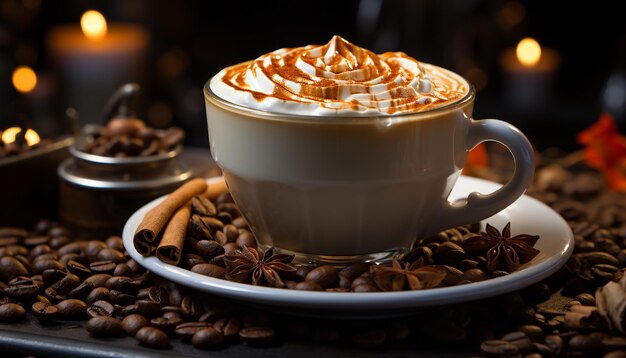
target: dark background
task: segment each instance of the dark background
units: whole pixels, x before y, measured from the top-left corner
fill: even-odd
[[[595,121],[603,109],[613,113],[623,130],[626,95],[626,25],[618,2],[604,1],[576,4],[572,2],[481,0],[460,1],[360,0],[303,2],[299,1],[174,1],[120,0],[76,1],[0,0],[0,130],[12,125],[24,113],[44,135],[55,136],[68,131],[61,118],[65,108],[72,105],[65,96],[67,90],[45,46],[45,35],[55,26],[69,23],[78,24],[82,13],[90,9],[98,10],[111,22],[136,23],[148,29],[152,40],[147,55],[135,79],[143,86],[139,112],[140,116],[155,127],[181,126],[188,132],[187,145],[208,146],[201,88],[208,79],[223,67],[250,59],[278,48],[326,43],[335,33],[374,52],[403,51],[417,59],[447,67],[467,77],[478,89],[475,117],[480,118],[500,118],[518,125],[539,149],[554,145],[570,150],[577,148],[574,135]],[[500,62],[500,54],[526,36],[534,37],[543,45],[560,52],[561,61],[554,78],[554,88],[543,104],[519,107],[507,97],[507,83]],[[34,106],[13,88],[10,78],[12,70],[19,65],[31,66],[40,77],[42,96]]]

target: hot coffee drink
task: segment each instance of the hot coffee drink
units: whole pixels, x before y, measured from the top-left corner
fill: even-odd
[[[374,259],[408,246],[417,235],[428,235],[445,228],[483,219],[506,207],[523,193],[532,175],[532,150],[526,138],[510,125],[497,120],[475,121],[470,119],[475,95],[472,87],[461,76],[437,66],[422,63],[398,51],[377,55],[336,36],[326,45],[277,50],[254,60],[223,69],[204,86],[212,156],[222,169],[230,190],[261,245],[293,251],[314,260],[337,262]],[[465,206],[452,205],[446,200],[465,163],[467,152],[484,140],[497,140],[510,148],[516,160],[516,173],[512,181],[496,193],[489,195],[471,194]]]

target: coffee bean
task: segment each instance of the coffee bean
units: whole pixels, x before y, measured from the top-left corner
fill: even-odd
[[[116,264],[121,263],[125,261],[125,257],[123,253],[119,251],[113,249],[107,248],[103,248],[105,249],[100,250],[97,255],[97,260],[102,261],[111,261],[115,263]]]
[[[81,281],[79,277],[71,273],[67,273],[67,274],[51,286],[54,290],[61,294],[65,295],[69,295],[71,291],[80,285]]]
[[[135,336],[138,330],[144,327],[148,326],[149,322],[146,318],[138,314],[130,314],[125,317],[122,321],[122,327],[125,333],[130,336]]]
[[[116,267],[116,263],[112,261],[96,261],[91,263],[89,267],[92,272],[98,274],[112,274]]]
[[[200,196],[193,196],[191,203],[192,212],[201,216],[213,216],[217,214],[216,208],[210,200],[204,197]]]
[[[313,282],[320,286],[324,288],[328,287],[338,281],[339,275],[339,271],[333,266],[328,265],[324,265],[316,268],[310,271],[305,277],[305,281]]]
[[[323,291],[324,289],[323,287],[316,283],[312,281],[305,281],[297,283],[294,289],[298,290],[311,291]]]
[[[115,313],[115,309],[113,305],[106,301],[96,301],[88,308],[86,312],[89,317],[95,317],[102,316],[111,317]]]
[[[612,337],[605,338],[601,340],[601,346],[606,350],[626,350],[626,337],[614,336],[610,336]]]
[[[626,351],[620,350],[616,351],[613,351],[608,353],[603,356],[603,358],[626,358]]]
[[[82,320],[85,316],[88,306],[85,302],[77,299],[68,299],[57,303],[58,314],[61,319],[70,320]]]
[[[22,263],[13,257],[6,256],[1,258],[0,259],[0,279],[4,281],[8,281],[16,277],[21,276],[27,276],[29,273]]]
[[[600,347],[600,340],[597,339],[589,335],[584,335],[580,334],[574,336],[569,340],[568,345],[569,348],[575,351],[590,352],[598,350]]]
[[[27,284],[23,285],[13,285],[8,287],[4,289],[4,294],[10,298],[17,301],[30,301],[36,296],[39,291],[39,286],[32,284]]]
[[[139,300],[135,301],[136,306],[137,305],[139,313],[144,316],[148,318],[156,317],[160,313],[162,305],[161,303],[147,300]]]
[[[574,300],[585,306],[595,306],[596,304],[595,298],[593,295],[586,293],[582,293],[577,295],[574,297]]]
[[[49,303],[41,302],[34,302],[31,308],[31,313],[34,318],[41,323],[48,323],[56,319],[59,311],[57,307]]]
[[[257,249],[257,243],[256,239],[253,234],[249,231],[245,230],[239,234],[235,242],[237,246],[241,247],[241,248],[245,247],[243,246]]]
[[[162,349],[166,349],[170,347],[170,340],[168,336],[162,331],[156,328],[147,326],[138,330],[135,336],[139,343],[143,345],[151,348]]]
[[[488,279],[487,273],[481,269],[479,268],[473,268],[463,272],[463,273],[459,279],[462,281],[467,280],[471,282],[479,282]]]
[[[222,333],[226,339],[231,339],[238,336],[239,332],[242,328],[242,324],[240,320],[235,317],[230,317],[226,318],[222,318],[216,321],[213,326],[214,328]]]
[[[492,355],[509,356],[513,355],[518,354],[519,350],[517,346],[514,345],[509,342],[501,340],[487,340],[481,344],[481,350],[486,354]]]
[[[66,276],[66,272],[62,270],[54,269],[49,269],[42,272],[42,279],[45,285],[50,286],[54,284],[62,278]]]
[[[44,296],[52,302],[57,303],[61,301],[70,298],[66,295],[64,295],[58,292],[53,288],[51,287],[47,287],[44,292]]]
[[[82,264],[74,260],[69,260],[66,265],[66,269],[73,274],[83,279],[87,278],[91,275],[91,271],[89,268]]]
[[[139,283],[128,277],[122,276],[113,276],[106,281],[105,287],[110,290],[114,290],[122,292],[126,294],[132,295],[137,293],[140,287]]]
[[[551,350],[554,355],[559,356],[560,356],[563,349],[564,344],[562,339],[560,336],[556,335],[549,335],[544,338],[544,342]]]
[[[245,229],[248,230],[249,228],[248,224],[247,223],[243,217],[236,217],[238,218],[234,218],[231,222],[232,224],[241,229]]]
[[[94,302],[102,300],[104,301],[111,302],[112,298],[110,290],[105,287],[99,287],[95,288],[89,293],[85,299],[85,302],[89,305],[93,304]]]
[[[182,323],[176,326],[175,331],[176,336],[184,342],[190,342],[194,334],[199,331],[205,328],[211,327],[211,324],[206,322],[188,322],[186,323]]]
[[[123,240],[120,236],[110,236],[112,237],[108,237],[105,241],[105,243],[108,248],[122,252],[124,251],[124,247]]]
[[[121,336],[124,332],[122,326],[121,321],[115,318],[108,316],[99,315],[92,318],[87,322],[86,326],[86,330],[91,333],[95,337],[116,337]]]
[[[133,273],[131,269],[128,265],[124,263],[121,263],[117,265],[113,273],[114,276],[129,276],[133,275]]]
[[[58,236],[56,237],[52,237],[49,243],[50,246],[54,249],[58,249],[65,245],[69,244],[71,241],[68,237],[64,236]]]
[[[97,256],[100,251],[108,247],[106,245],[104,242],[95,240],[91,240],[85,245],[84,249],[84,253],[87,258],[91,261],[93,261],[97,260]]]
[[[112,302],[118,305],[120,305],[124,306],[132,304],[135,300],[135,296],[128,294],[115,290],[110,290],[111,298]]]
[[[150,325],[161,330],[169,335],[173,335],[176,327],[184,321],[181,317],[168,318],[164,317],[155,317],[150,320]]]
[[[201,299],[193,296],[185,296],[180,304],[181,306],[181,312],[186,319],[192,320],[196,320],[200,318],[204,314],[204,310],[203,305]]]
[[[352,335],[352,342],[357,346],[361,348],[366,348],[370,349],[382,346],[385,342],[386,338],[386,334],[385,331],[379,329],[375,329],[359,333]]]
[[[275,338],[275,330],[270,327],[252,327],[242,329],[239,333],[239,337],[245,342],[249,345],[257,346],[258,345],[264,345],[269,344],[274,342]]]
[[[544,335],[544,333],[540,326],[532,325],[523,325],[518,328],[518,331],[523,333],[529,338],[533,341],[539,341],[543,339]]]
[[[26,316],[26,312],[23,307],[17,304],[13,303],[6,303],[1,305],[0,306],[0,322],[9,323],[19,322],[23,320]]]
[[[192,340],[192,344],[195,348],[200,349],[209,349],[217,347],[221,345],[224,341],[224,335],[220,332],[212,327],[208,327],[200,330],[193,335]]]
[[[201,263],[197,264],[191,268],[191,271],[203,275],[207,276],[221,279],[225,279],[225,276],[228,272],[228,270],[222,267],[213,264],[207,263]]]
[[[222,254],[225,252],[223,248],[220,244],[215,241],[211,240],[201,240],[196,243],[195,248],[196,252],[205,260],[210,260],[215,257]]]

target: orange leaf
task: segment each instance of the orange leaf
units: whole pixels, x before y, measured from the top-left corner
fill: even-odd
[[[626,191],[626,138],[620,134],[611,115],[607,113],[603,113],[599,118],[597,122],[582,132],[578,134],[577,139],[578,143],[584,145],[585,160],[588,165],[601,171],[610,187],[615,190]]]
[[[473,149],[468,153],[466,165],[476,167],[487,167],[489,163],[489,159],[485,144],[481,143]]]

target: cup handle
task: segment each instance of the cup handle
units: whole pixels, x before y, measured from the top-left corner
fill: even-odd
[[[515,163],[514,173],[512,179],[498,190],[490,194],[482,194],[474,191],[468,195],[467,199],[453,202],[446,201],[445,205],[433,223],[424,234],[428,236],[449,228],[477,222],[493,215],[507,207],[520,197],[525,191],[531,182],[534,170],[534,153],[530,143],[523,133],[509,123],[493,119],[472,120],[468,131],[467,148],[468,152],[480,143],[487,141],[499,142],[508,148],[512,155]]]

